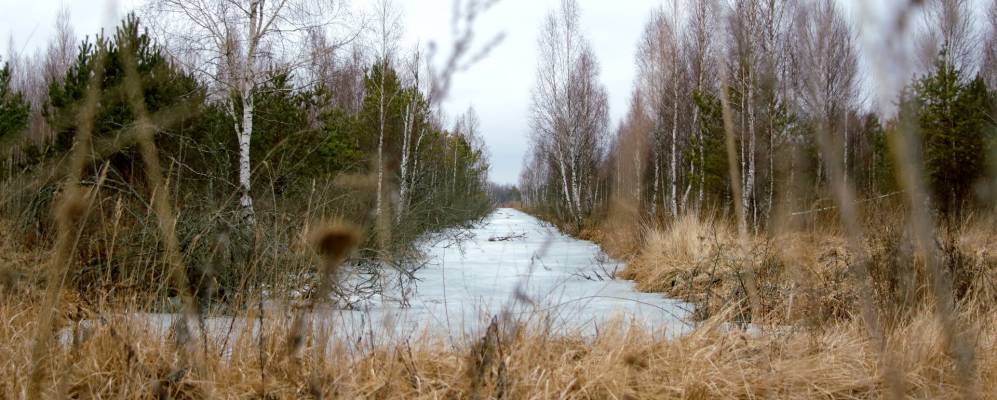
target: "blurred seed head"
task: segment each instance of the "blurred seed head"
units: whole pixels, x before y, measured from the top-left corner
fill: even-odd
[[[346,258],[351,252],[359,246],[362,239],[360,228],[353,224],[341,221],[334,221],[322,224],[312,230],[308,236],[308,242],[316,253],[328,262],[331,261],[339,262]]]

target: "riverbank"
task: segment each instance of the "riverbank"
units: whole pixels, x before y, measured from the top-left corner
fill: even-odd
[[[924,255],[913,247],[906,222],[900,218],[880,217],[867,221],[861,250],[866,258],[867,275],[859,277],[856,267],[858,257],[848,244],[848,238],[832,223],[812,228],[741,237],[727,223],[713,219],[686,216],[662,228],[622,227],[610,221],[600,226],[584,229],[579,236],[598,243],[607,253],[626,261],[627,265],[617,276],[635,281],[639,290],[664,294],[697,305],[697,315],[700,319],[715,315],[734,305],[737,314],[763,324],[815,327],[852,319],[858,314],[862,280],[870,286],[869,296],[886,322],[909,317],[932,301]],[[997,234],[992,217],[985,216],[949,229],[941,230],[935,240],[939,261],[952,283],[954,294],[965,309],[983,308],[988,311],[997,299]]]
[[[934,243],[938,263],[951,282],[956,305],[953,315],[937,314],[925,256],[911,245],[909,222],[897,214],[874,209],[862,226],[865,235],[858,250],[865,253],[867,273],[859,274],[857,255],[833,220],[817,220],[789,229],[761,235],[741,235],[725,221],[687,216],[655,229],[617,216],[584,225],[576,235],[597,242],[607,253],[626,261],[628,266],[617,276],[634,280],[639,290],[661,293],[696,305],[695,319],[709,321],[750,322],[761,330],[761,336],[780,335],[787,341],[807,338],[817,344],[824,334],[840,335],[839,339],[865,343],[870,350],[885,349],[867,354],[884,369],[866,371],[880,381],[880,390],[901,391],[912,397],[913,374],[944,366],[926,380],[946,380],[955,384],[947,394],[953,396],[966,390],[985,392],[997,382],[994,354],[996,333],[993,304],[997,301],[997,238],[991,215],[976,216],[959,225],[939,228]],[[815,345],[806,350],[814,359],[829,363],[852,356],[832,346]],[[779,353],[770,362],[781,362],[797,355]],[[925,347],[937,354],[926,358]],[[815,385],[824,378],[814,375]]]
[[[308,337],[296,353],[287,351],[293,330],[287,320],[268,322],[263,336],[243,335],[224,356],[217,352],[216,342],[204,353],[198,341],[185,342],[174,336],[162,338],[125,321],[110,320],[80,335],[80,340],[50,349],[48,361],[55,371],[43,384],[48,398],[206,398],[302,398],[317,393],[333,398],[570,398],[587,399],[610,398],[882,398],[885,376],[900,376],[904,395],[914,398],[943,398],[955,396],[960,390],[938,340],[940,335],[930,316],[922,315],[889,333],[886,352],[897,357],[892,366],[884,369],[879,350],[868,341],[864,329],[857,323],[836,324],[823,331],[764,331],[752,334],[724,329],[716,318],[683,337],[669,339],[619,325],[604,326],[592,340],[552,335],[535,325],[497,324],[477,339],[446,345],[440,338],[426,337],[389,345],[373,337],[360,338],[354,351],[344,351],[345,343],[334,343],[328,349]],[[0,352],[9,356],[0,361],[0,392],[7,398],[19,398],[31,371],[29,353],[37,304],[25,300],[29,297],[4,296],[0,311]],[[979,351],[980,397],[996,398],[987,388],[996,382],[994,352]],[[993,349],[994,335],[989,331],[979,337],[980,347]]]
[[[79,303],[69,299],[62,304],[57,330],[71,333],[70,338],[47,349],[45,361],[52,371],[42,381],[48,398],[299,398],[308,396],[338,398],[579,398],[665,398],[698,399],[721,398],[882,398],[893,388],[910,398],[956,398],[964,387],[944,346],[943,333],[930,311],[922,309],[885,330],[882,345],[871,339],[865,326],[856,318],[834,320],[814,327],[798,325],[742,331],[728,325],[740,308],[730,306],[698,323],[696,328],[676,338],[619,320],[603,323],[591,335],[552,332],[550,321],[538,313],[496,319],[477,333],[453,340],[427,330],[398,341],[385,340],[384,332],[404,330],[383,320],[341,340],[323,341],[324,335],[348,329],[345,325],[325,325],[303,336],[294,328],[293,309],[289,307],[266,313],[262,334],[251,325],[235,326],[229,339],[203,341],[193,325],[187,332],[172,325],[166,334],[109,312],[99,313],[93,326],[79,326]],[[0,300],[0,354],[10,355],[0,360],[0,398],[21,398],[32,371],[31,352],[42,296],[36,289],[5,288]],[[974,389],[980,398],[997,398],[988,388],[997,383],[995,315],[963,308],[961,316],[973,330]],[[529,244],[504,239],[519,234],[506,225],[480,237],[485,246],[501,246],[510,252]],[[464,248],[449,246],[451,256],[478,251],[466,242]],[[241,319],[254,322],[261,316],[252,308],[242,311]],[[681,245],[668,254],[698,254]],[[665,234],[650,243],[678,243]]]

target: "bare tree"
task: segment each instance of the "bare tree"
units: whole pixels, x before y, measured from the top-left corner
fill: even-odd
[[[984,49],[983,62],[981,69],[981,74],[990,88],[997,88],[997,0],[994,0],[990,5],[987,16],[987,31],[983,49]]]
[[[924,30],[920,38],[921,71],[929,70],[934,64],[940,52],[944,50],[946,59],[946,63],[950,62],[966,77],[975,76],[980,60],[978,56],[979,35],[976,26],[974,8],[971,0],[927,0],[924,9],[925,14]]]
[[[307,57],[295,57],[310,33],[333,26],[336,21],[343,17],[344,5],[338,0],[154,0],[146,7],[147,21],[152,23],[177,60],[185,64],[187,68],[215,84],[217,97],[226,101],[229,113],[235,122],[233,127],[238,139],[239,156],[238,181],[240,196],[239,202],[245,221],[251,225],[255,223],[251,186],[250,142],[253,134],[254,99],[257,89],[266,78],[267,63],[284,62],[288,70],[299,68]]]
[[[58,13],[55,25],[56,31],[54,38],[49,44],[46,51],[44,69],[44,77],[47,83],[63,79],[66,72],[77,55],[77,38],[72,26],[71,16],[68,8],[62,8]]]
[[[797,58],[796,67],[796,81],[802,85],[799,99],[807,112],[832,132],[840,131],[842,136],[843,154],[843,178],[847,181],[850,150],[847,121],[850,107],[852,107],[857,95],[858,60],[853,31],[836,2],[832,0],[818,0],[798,7],[796,19],[796,39],[794,52]]]
[[[414,90],[410,89],[407,97],[403,114],[402,141],[399,183],[399,200],[396,212],[396,224],[400,221],[407,209],[411,199],[410,192],[415,183],[415,178],[418,174],[418,154],[427,130],[424,122],[428,117],[429,110],[418,94],[421,90],[420,74],[422,65],[421,53],[417,47],[410,62],[409,67],[411,85]],[[473,109],[468,111],[473,114]]]
[[[756,2],[737,2],[728,7],[726,22],[727,31],[725,67],[727,85],[736,95],[729,98],[732,111],[733,132],[736,136],[737,157],[740,164],[740,177],[730,177],[740,179],[740,186],[743,190],[740,197],[743,221],[739,221],[739,225],[757,230],[762,217],[768,216],[771,212],[776,184],[774,162],[776,149],[787,139],[786,124],[782,122],[784,93],[787,86],[787,23],[791,2],[771,0]]]
[[[714,91],[715,84],[713,80],[717,72],[715,56],[715,42],[712,32],[718,28],[715,14],[716,4],[710,0],[703,0],[694,3],[685,37],[685,55],[693,92],[701,94]],[[698,166],[698,192],[696,204],[696,210],[701,208],[704,200],[705,182],[705,155],[703,127],[699,112],[699,107],[693,107],[691,127],[696,139],[697,147],[695,151],[697,158],[691,169],[691,175],[695,176]]]
[[[654,122],[652,156],[653,175],[651,209],[655,214],[659,195],[663,205],[670,215],[678,215],[679,209],[678,181],[679,177],[678,170],[682,163],[679,142],[684,140],[687,132],[680,124],[685,121],[679,119],[688,106],[687,74],[684,59],[680,23],[678,19],[677,3],[673,1],[673,9],[667,13],[662,9],[655,11],[646,26],[638,51],[638,64],[640,81],[644,88],[645,100]],[[667,150],[669,158],[667,169],[668,175],[664,177],[662,171],[662,154]],[[662,186],[663,179],[668,182]],[[684,138],[678,137],[681,132]],[[667,186],[667,195],[664,193]]]
[[[375,215],[380,218],[384,218],[387,214],[384,203],[385,177],[385,145],[387,110],[390,102],[394,100],[396,93],[386,93],[386,83],[387,69],[393,65],[393,59],[401,33],[401,14],[392,0],[379,0],[376,6],[377,21],[376,25],[377,45],[377,53],[378,61],[381,65],[381,72],[379,82],[378,108],[379,118],[379,124],[377,158],[377,189],[375,207]]]
[[[739,229],[746,232],[748,215],[751,210],[755,197],[756,146],[757,138],[756,128],[758,124],[755,110],[757,73],[760,62],[760,51],[759,39],[762,35],[758,6],[754,1],[735,4],[729,12],[727,26],[729,37],[727,42],[729,55],[727,59],[728,65],[725,69],[730,76],[726,79],[731,87],[739,92],[736,106],[738,110],[736,134],[740,137],[738,149],[741,176],[730,178],[740,180],[741,194],[740,199],[742,203],[739,208],[744,211],[739,215]],[[731,164],[738,161],[730,159]]]
[[[28,137],[38,144],[50,139],[52,134],[42,113],[48,94],[49,85],[53,82],[60,81],[65,78],[65,73],[76,57],[78,42],[72,27],[68,8],[61,8],[57,15],[55,23],[55,34],[44,50],[39,50],[33,54],[19,54],[15,49],[12,38],[8,49],[10,53],[7,58],[12,67],[12,84],[17,91],[23,94],[30,104],[29,125]]]
[[[579,9],[576,0],[563,0],[556,11],[549,13],[543,24],[539,41],[540,59],[531,107],[533,138],[535,155],[550,163],[553,176],[549,177],[556,180],[565,210],[576,225],[591,210],[595,191],[591,184],[604,145],[608,119],[608,101],[606,91],[598,80],[598,64],[588,43],[581,33],[579,23]]]
[[[612,191],[610,212],[613,220],[621,218],[625,220],[634,221],[639,217],[643,199],[643,184],[647,161],[647,144],[653,128],[653,122],[644,107],[645,102],[638,86],[633,92],[628,113],[621,123],[609,153],[613,174],[611,181]]]

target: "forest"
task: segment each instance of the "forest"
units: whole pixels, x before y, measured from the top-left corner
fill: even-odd
[[[614,200],[630,202],[647,218],[662,224],[686,214],[716,213],[734,217],[739,230],[760,233],[797,215],[792,212],[833,206],[833,187],[848,186],[854,200],[894,197],[906,189],[897,170],[897,149],[906,140],[922,154],[926,188],[936,213],[958,220],[974,210],[992,209],[992,197],[988,188],[994,165],[987,160],[994,150],[993,92],[997,79],[995,8],[990,6],[989,19],[969,1],[933,2],[924,9],[926,27],[903,33],[918,37],[907,68],[912,78],[862,75],[858,29],[839,3],[824,0],[808,2],[750,2],[720,7],[709,2],[673,3],[674,9],[661,8],[649,17],[634,60],[638,75],[628,113],[618,127],[608,127],[606,89],[599,81],[598,63],[578,25],[581,11],[577,2],[566,2],[543,26],[540,42],[541,57],[532,108],[533,150],[518,184],[526,205],[578,228],[605,215]],[[890,106],[884,110],[868,92],[890,80],[901,82],[897,93],[882,94]]]
[[[863,14],[863,5],[839,0],[664,0],[649,8],[634,54],[632,87],[609,87],[593,39],[612,32],[587,27],[586,0],[544,2],[545,16],[534,32],[536,62],[527,112],[528,132],[489,132],[474,106],[454,115],[443,105],[458,79],[502,44],[502,36],[483,37],[476,28],[501,0],[455,0],[449,12],[453,42],[406,45],[403,6],[393,0],[145,0],[108,31],[77,33],[68,10],[53,15],[55,36],[35,53],[7,50],[0,67],[0,398],[497,398],[997,398],[997,163],[997,0],[897,0],[880,21]],[[516,184],[493,181],[488,135],[520,135],[526,150]],[[673,326],[623,313],[643,307],[661,309]],[[621,119],[614,121],[610,94],[624,90],[631,99]],[[593,294],[554,301],[536,292],[566,296],[581,287],[597,287]],[[476,322],[455,321],[454,306],[474,307]],[[630,302],[613,316],[598,300]],[[574,317],[559,308],[580,303]],[[459,304],[488,298],[500,304]]]
[[[852,397],[841,392],[851,378],[816,378],[814,362],[832,365],[825,373],[840,374],[849,362],[874,362],[877,390],[856,397],[990,398],[994,328],[994,206],[997,170],[997,3],[952,0],[900,3],[885,22],[854,12],[858,5],[830,1],[668,2],[648,16],[633,63],[637,75],[627,113],[618,126],[609,126],[607,92],[588,33],[581,28],[582,2],[562,1],[541,27],[536,81],[531,106],[531,147],[518,183],[523,207],[568,232],[600,244],[609,254],[628,261],[616,278],[632,279],[641,291],[658,292],[696,304],[692,317],[707,322],[719,320],[791,329],[781,340],[764,335],[750,347],[776,363],[799,363],[802,383],[816,389],[767,387],[761,380],[766,373],[740,363],[735,369],[753,375],[744,392],[718,384],[723,372],[692,393],[705,397]],[[858,340],[876,354],[851,360],[826,340]],[[810,340],[808,360],[786,346],[794,340]],[[933,345],[931,357],[915,349],[923,340]],[[784,370],[772,374],[773,380],[792,380]],[[927,388],[943,380],[949,391]]]
[[[234,43],[207,49],[202,57],[219,62],[208,69],[191,50],[189,64],[171,55],[134,13],[125,18],[113,33],[85,37],[78,45],[64,16],[59,19],[60,36],[43,55],[5,62],[0,84],[4,88],[3,135],[6,144],[4,206],[12,234],[25,239],[27,248],[51,247],[65,221],[83,230],[78,233],[78,261],[85,270],[67,283],[84,291],[103,283],[124,283],[141,292],[165,290],[162,262],[204,266],[202,271],[192,271],[219,293],[244,292],[248,274],[272,274],[255,268],[287,263],[305,265],[286,254],[307,221],[325,218],[346,219],[367,229],[366,259],[405,254],[415,238],[422,233],[480,218],[491,206],[485,194],[488,162],[473,109],[446,123],[434,106],[418,53],[396,55],[390,26],[383,27],[384,44],[374,52],[341,38],[326,37],[320,27],[333,22],[317,8],[309,21],[291,4],[260,9],[260,17],[232,8],[223,14],[235,20],[222,24],[234,34],[252,35],[254,46],[280,46],[297,39],[314,58],[292,63],[268,50],[254,54]],[[193,10],[184,2],[164,2],[154,11],[166,19],[199,12],[208,19],[214,10]],[[50,211],[74,195],[89,203],[86,215],[50,217]],[[210,43],[216,27],[177,43],[190,47]],[[291,10],[300,21],[289,21],[303,34],[287,38],[276,22],[290,17]],[[182,260],[167,261],[148,250],[159,248],[182,255]],[[180,22],[159,36],[191,34]],[[271,24],[270,31],[237,32],[239,26],[253,28],[262,23]],[[218,254],[219,240],[225,240],[226,254]],[[71,191],[65,184],[68,175],[75,184]],[[383,13],[398,13],[385,3]],[[237,18],[264,18],[257,22]]]

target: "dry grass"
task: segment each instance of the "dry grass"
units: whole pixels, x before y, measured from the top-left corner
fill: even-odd
[[[830,231],[750,239],[747,251],[735,246],[732,231],[722,223],[684,218],[666,230],[642,232],[642,250],[625,272],[645,290],[658,290],[699,302],[712,301],[711,311],[691,334],[676,338],[619,325],[601,330],[597,337],[552,336],[541,326],[508,323],[495,326],[483,337],[451,342],[425,335],[391,344],[370,337],[354,343],[301,333],[299,318],[310,318],[291,309],[266,310],[264,336],[245,328],[235,329],[227,338],[201,343],[196,328],[192,339],[178,340],[182,333],[160,334],[140,318],[123,317],[142,305],[92,308],[78,296],[64,295],[53,326],[62,339],[53,341],[45,356],[50,367],[41,378],[44,398],[462,398],[685,398],[881,398],[884,385],[880,354],[854,313],[854,291],[846,284],[847,257],[842,240]],[[0,234],[4,270],[15,271],[0,301],[0,398],[21,398],[27,393],[42,294],[37,262],[48,258],[44,252],[16,247],[6,234]],[[927,306],[915,306],[888,328],[885,341],[888,353],[897,355],[892,372],[901,376],[905,395],[915,398],[957,398],[960,384],[935,317]],[[960,308],[960,317],[975,348],[976,385],[983,389],[997,385],[997,318],[983,299],[993,294],[994,233],[981,221],[963,226],[955,242],[963,269],[978,278]],[[769,328],[746,332],[726,324],[745,312],[735,268],[749,261],[766,267],[756,269]],[[317,250],[329,249],[335,258],[356,243],[355,228],[323,223],[308,236]],[[899,265],[902,259],[902,228],[870,238],[870,252],[879,257],[872,266]],[[252,307],[241,313],[242,320],[255,321],[261,316]],[[983,398],[997,398],[996,394],[981,389]],[[821,311],[815,304],[833,308],[835,312]],[[297,348],[290,354],[287,345],[293,340]]]
[[[848,279],[855,259],[841,233],[830,227],[776,233],[769,237],[753,236],[740,241],[735,229],[718,220],[685,216],[663,229],[651,229],[641,235],[644,240],[619,277],[635,280],[638,290],[665,293],[697,304],[700,319],[712,316],[731,304],[743,304],[738,316],[748,313],[748,292],[745,281],[749,270],[758,288],[762,322],[815,327],[851,318],[857,311],[858,288]],[[875,294],[875,303],[885,314],[886,322],[910,316],[925,302],[929,283],[923,254],[916,250],[902,217],[882,217],[870,222],[865,246],[870,258],[869,273]],[[997,298],[997,233],[992,228],[992,218],[969,219],[958,227],[944,231],[936,240],[947,272],[953,280],[955,291],[961,300],[992,304]],[[627,254],[615,247],[618,243],[597,232],[591,236],[612,254]]]
[[[267,319],[262,350],[256,336],[249,331],[235,331],[230,355],[219,356],[220,345],[213,343],[201,366],[179,371],[171,368],[179,350],[175,340],[155,334],[136,322],[107,316],[108,321],[80,334],[80,341],[63,340],[49,352],[54,369],[43,381],[46,397],[103,398],[235,398],[300,398],[309,396],[339,398],[672,398],[695,399],[720,398],[880,398],[882,372],[861,324],[853,321],[836,323],[821,331],[778,329],[752,333],[726,328],[720,317],[709,320],[691,334],[675,339],[621,326],[605,329],[595,338],[553,337],[511,325],[492,328],[485,337],[452,345],[428,338],[390,345],[367,346],[365,342],[347,351],[347,344],[336,340],[328,350],[314,341],[306,341],[299,360],[283,356],[283,343],[290,323],[284,318]],[[906,394],[914,398],[947,398],[957,394],[952,366],[941,343],[941,334],[930,313],[922,312],[890,333],[887,344],[898,355]],[[0,352],[6,355],[0,362],[0,398],[18,398],[24,395],[36,308],[30,297],[5,296],[0,309]],[[997,385],[996,319],[991,315],[974,319],[981,389]],[[70,320],[63,320],[59,328],[72,331]],[[265,370],[260,370],[260,350],[267,361]],[[993,392],[984,392],[984,398],[997,398]]]
[[[690,334],[676,338],[619,325],[602,330],[596,337],[547,335],[542,327],[508,322],[491,328],[485,336],[451,342],[425,335],[391,344],[366,338],[360,342],[324,341],[320,335],[305,335],[295,356],[288,356],[287,345],[296,324],[291,312],[267,311],[263,338],[244,327],[231,332],[228,340],[213,339],[204,347],[197,337],[186,342],[149,328],[141,318],[125,317],[130,308],[87,310],[79,299],[68,296],[61,303],[55,327],[63,339],[53,342],[46,356],[51,367],[41,381],[45,398],[110,398],[567,398],[590,399],[617,398],[881,398],[884,374],[877,351],[858,318],[826,318],[819,329],[812,329],[797,317],[799,324],[745,331],[727,325],[742,309],[720,306]],[[718,275],[723,283],[703,284],[702,272],[733,239],[723,224],[699,223],[689,217],[672,226],[672,231],[647,232],[644,250],[629,270],[646,290],[669,280],[681,280],[675,287],[703,285],[719,294],[733,275]],[[911,398],[957,398],[959,385],[952,360],[946,354],[941,330],[930,310],[923,306],[889,328],[885,341],[902,378],[904,393]],[[0,305],[0,398],[20,398],[26,394],[41,291],[32,287],[29,260],[44,259],[44,254],[28,254],[3,239],[5,268],[14,266],[28,276],[18,284],[6,287]],[[820,235],[795,235],[753,243],[771,253],[776,249],[784,265],[796,265],[806,279],[789,279],[794,273],[766,274],[760,268],[758,276],[773,321],[788,322],[795,318],[778,319],[776,310],[792,301],[802,308],[806,291],[822,289],[845,282],[826,270],[844,269],[844,263],[827,259],[844,247],[838,240]],[[960,315],[975,346],[978,388],[984,389],[997,384],[997,318],[984,303],[963,302]],[[966,265],[983,266],[992,261],[993,232],[976,227],[963,230],[958,246],[977,250]],[[175,368],[184,353],[196,360],[186,368]],[[784,292],[770,292],[768,285],[779,279]],[[254,322],[259,316],[250,308],[240,317]],[[696,290],[668,289],[670,293],[692,295]],[[729,267],[738,258],[728,255],[721,267]],[[996,394],[981,389],[982,398],[997,398]],[[811,282],[807,290],[794,285],[801,281]],[[98,323],[77,323],[84,318]]]

